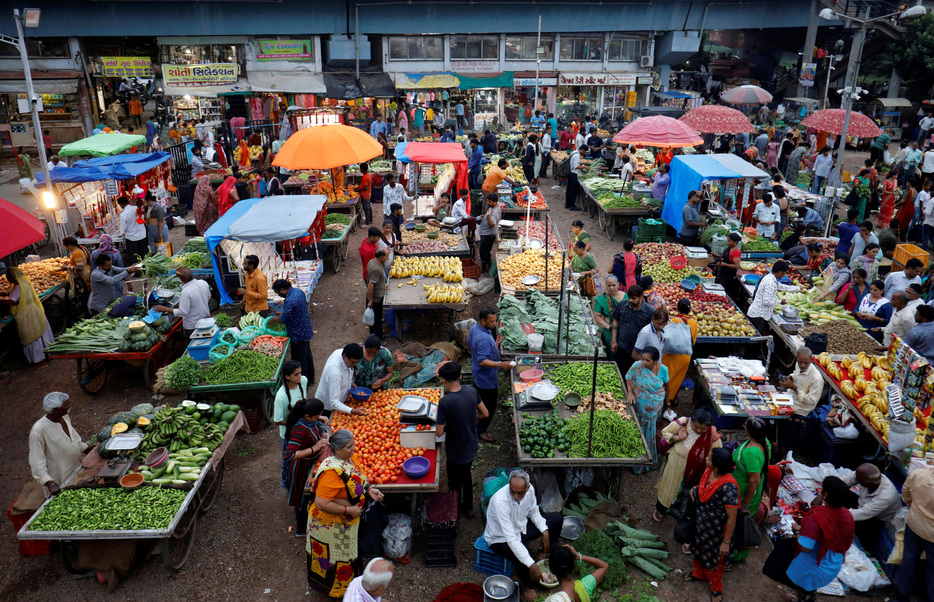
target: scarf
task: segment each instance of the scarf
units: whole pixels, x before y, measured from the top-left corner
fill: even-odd
[[[108,255],[110,255],[116,252],[116,250],[113,245],[112,240],[110,236],[106,234],[102,234],[99,239],[99,251]]]
[[[347,498],[351,505],[361,505],[365,500],[365,495],[369,485],[366,478],[356,465],[355,462],[342,460],[333,454],[322,461],[317,470],[312,488],[313,493],[317,489],[318,477],[327,470],[334,470],[343,482],[347,493]]]
[[[698,486],[698,497],[701,502],[708,502],[717,491],[725,485],[731,483],[738,488],[738,485],[734,477],[730,474],[720,476],[716,481],[710,483],[711,469],[707,468],[704,472]]]
[[[838,508],[823,505],[810,509],[802,525],[802,530],[801,534],[819,542],[818,555],[818,566],[828,551],[833,551],[844,555],[851,545],[854,539],[855,522],[850,511],[845,508]],[[812,519],[814,524],[819,527],[819,531],[808,524],[807,518]]]
[[[217,190],[218,200],[219,216],[223,216],[233,205],[230,199],[230,192],[234,187],[237,179],[229,175]]]
[[[685,467],[684,476],[684,480],[690,487],[699,483],[706,467],[706,459],[710,452],[710,447],[713,442],[721,437],[714,426],[710,426],[706,432],[697,439],[689,451]],[[687,427],[690,428],[690,422]]]

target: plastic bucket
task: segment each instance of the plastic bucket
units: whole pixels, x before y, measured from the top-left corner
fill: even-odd
[[[544,340],[544,336],[536,333],[528,334],[529,352],[532,353],[541,353],[543,345]]]

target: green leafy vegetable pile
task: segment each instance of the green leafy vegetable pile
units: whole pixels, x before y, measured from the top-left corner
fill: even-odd
[[[221,329],[226,329],[231,327],[232,321],[229,315],[225,313],[220,313],[215,316],[217,327]]]
[[[175,270],[175,264],[170,257],[160,255],[153,255],[150,253],[145,256],[140,263],[140,267],[142,268],[142,272],[145,277],[155,277]]]
[[[170,388],[182,391],[186,390],[200,383],[204,376],[202,369],[198,362],[187,354],[182,356],[177,360],[165,368],[164,376],[165,381]]]
[[[503,295],[498,305],[504,349],[515,351],[525,351],[528,347],[528,336],[522,331],[521,324],[532,324],[536,333],[544,335],[543,352],[551,354],[557,353],[558,325],[559,312],[557,300],[550,298],[536,290],[530,290],[523,301],[510,294]],[[592,323],[592,317],[588,308],[583,305],[580,296],[569,294],[563,329],[567,337],[568,351],[569,355],[588,355],[593,353],[593,343],[586,329],[588,323]]]
[[[340,239],[343,235],[347,228],[339,231],[334,229],[325,229],[321,237],[322,240],[336,239]]]
[[[763,238],[757,238],[743,242],[741,248],[743,252],[777,252],[780,250],[770,241]]]
[[[599,589],[605,591],[615,591],[628,581],[628,570],[625,560],[621,554],[619,545],[615,543],[612,538],[602,531],[593,530],[585,533],[573,542],[575,548],[580,554],[594,557],[606,561],[610,567],[599,585]],[[593,572],[594,567],[586,563],[580,563],[580,578]]]
[[[331,213],[325,216],[325,224],[328,225],[335,224],[339,224],[350,225],[351,219],[348,214],[335,213]]]
[[[605,209],[637,208],[641,207],[641,202],[630,196],[619,196],[609,193],[602,193],[595,198]]]
[[[180,253],[191,253],[196,252],[198,253],[209,254],[209,250],[206,241],[204,237],[193,237],[187,241],[179,252]]]
[[[217,362],[207,370],[205,379],[208,384],[229,384],[251,382],[260,382],[272,380],[278,368],[279,360],[250,350],[238,350],[228,357]]]
[[[641,438],[641,432],[635,422],[621,417],[617,412],[610,410],[596,410],[593,419],[593,440],[590,453],[596,458],[638,458],[646,455],[646,450]],[[567,421],[564,431],[565,438],[571,442],[568,457],[587,457],[590,417],[587,412]]]
[[[178,253],[171,258],[176,265],[185,266],[193,269],[197,269],[201,268],[202,264],[208,259],[209,255],[205,253],[195,252],[189,252],[187,253]]]

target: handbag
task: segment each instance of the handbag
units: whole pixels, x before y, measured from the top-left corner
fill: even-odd
[[[670,443],[663,437],[659,437],[657,444],[657,448],[659,456],[667,454],[673,447],[675,443]],[[684,426],[688,423],[684,422],[685,418],[678,418],[675,422],[680,426]]]
[[[795,537],[790,539],[781,539],[775,542],[774,549],[765,562],[762,569],[763,574],[777,582],[791,587],[795,587],[787,575],[787,571],[796,554],[797,545]]]
[[[683,544],[688,544],[693,543],[696,538],[696,524],[697,520],[696,505],[696,500],[689,497],[688,505],[682,518],[678,520],[674,528],[673,535],[673,539],[677,542]]]
[[[761,543],[761,534],[757,524],[751,514],[742,512],[737,519],[732,539],[733,545],[737,550],[741,550],[759,546]]]
[[[856,193],[856,186],[854,186],[852,190],[846,196],[843,201],[846,205],[853,207],[858,206],[859,202],[859,197]]]
[[[693,351],[692,334],[689,324],[683,323],[678,324],[670,323],[664,328],[663,354],[688,355],[692,355]]]
[[[592,275],[587,275],[581,278],[581,295],[588,297],[593,297],[597,295],[596,284]]]

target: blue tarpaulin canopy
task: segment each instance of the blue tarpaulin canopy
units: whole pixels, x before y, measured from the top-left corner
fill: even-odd
[[[714,155],[681,155],[674,157],[670,165],[670,184],[665,199],[662,211],[662,219],[678,232],[683,224],[682,212],[689,192],[700,188],[701,183],[705,180],[713,180],[737,178],[742,178],[742,174],[726,167],[717,160]]]
[[[146,154],[128,154],[100,157],[76,162],[73,167],[58,166],[49,172],[53,183],[78,183],[111,179],[116,180],[124,180],[136,177],[148,171],[169,160],[170,156],[167,152],[160,151]],[[36,176],[37,183],[41,186],[45,184],[44,173],[40,172]]]
[[[225,239],[250,242],[275,242],[303,237],[307,234],[317,215],[325,205],[327,197],[323,195],[291,195],[258,199],[254,198],[242,200],[234,205],[207,230],[204,235],[211,254],[215,278],[223,303],[233,302],[222,283],[223,279],[220,269],[218,254],[213,251]]]
[[[69,168],[62,164],[50,171],[50,176],[53,183],[79,183],[104,180],[113,179],[109,173],[97,167],[91,168]],[[45,177],[44,173],[40,171],[35,176],[37,182],[37,186],[41,187],[45,185]]]
[[[410,163],[411,159],[406,155],[405,150],[409,142],[402,142],[396,145],[394,150],[394,154],[395,158],[403,163]]]

